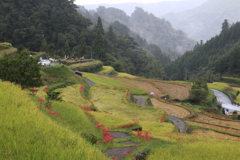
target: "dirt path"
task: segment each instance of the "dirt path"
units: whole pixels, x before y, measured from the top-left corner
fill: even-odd
[[[169,117],[169,121],[170,119],[174,124],[175,126],[179,128],[179,132],[182,133],[184,133],[185,126],[186,126],[185,122],[178,118],[174,116],[170,115],[167,117]]]
[[[178,106],[170,104],[168,104],[158,100],[159,99],[153,98],[151,98],[152,103],[155,107],[160,109],[164,111],[168,114],[179,118],[184,118],[188,116],[189,114],[190,116],[190,112],[187,110]]]
[[[139,148],[138,143],[131,141],[124,141],[126,142],[121,142],[121,144],[126,145],[135,145],[131,147],[128,146],[128,147],[115,148],[107,149],[105,152],[106,155],[111,158],[116,158],[118,160],[124,160],[126,156],[130,154],[132,152],[138,149]],[[123,132],[109,131],[111,132],[107,132],[112,135],[113,135],[113,138],[116,139],[126,138],[132,136],[128,134]]]
[[[85,79],[87,83],[91,86],[95,85],[95,83],[90,80],[89,79],[85,77],[84,79]]]
[[[138,96],[133,96],[136,100],[137,99],[136,105],[137,104],[141,104],[139,105],[146,106],[147,104],[147,100],[145,98]]]

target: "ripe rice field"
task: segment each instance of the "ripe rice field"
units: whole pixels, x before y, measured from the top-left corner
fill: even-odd
[[[233,128],[238,129],[240,130],[240,123],[237,121],[230,121],[224,120],[213,118],[207,115],[203,114],[198,114],[198,117],[193,119],[196,121],[204,122],[206,123],[210,123],[215,125],[219,125],[221,126]]]
[[[152,103],[155,107],[164,111],[168,114],[171,115],[181,118],[184,118],[190,115],[190,112],[187,110],[181,107],[171,104],[165,103],[155,98],[151,98]]]
[[[191,86],[189,85],[185,85],[185,86],[172,83],[161,82],[159,81],[154,81],[157,85],[164,89],[164,91],[172,96],[176,99],[181,99],[179,100],[186,99],[189,97],[190,93]]]
[[[209,130],[197,129],[198,130],[194,130],[192,134],[193,135],[202,137],[206,137],[215,139],[224,140],[233,140],[237,141],[236,140],[240,141],[240,137],[237,137],[233,136],[220,133]]]
[[[116,80],[127,83],[128,84],[132,85],[146,91],[150,93],[150,92],[154,92],[156,96],[161,97],[165,95],[165,93],[152,84],[149,83],[149,82],[137,80],[136,79],[124,78],[115,78]]]
[[[124,118],[133,119],[137,121],[150,121],[159,122],[159,121],[164,113],[163,111],[152,107],[146,107],[122,101],[125,100],[125,95],[126,91],[117,89],[115,88],[100,86],[93,86],[91,90],[92,94],[92,95],[91,99],[94,104],[98,110],[109,113],[113,115],[118,115]]]
[[[186,120],[185,122],[189,123],[191,125],[200,126],[206,128],[215,130],[223,132],[232,134],[236,135],[240,135],[240,130],[226,128],[222,127],[209,124],[207,124],[196,122]]]

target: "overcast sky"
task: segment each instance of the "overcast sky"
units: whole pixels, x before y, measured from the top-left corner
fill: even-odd
[[[130,2],[145,3],[152,3],[166,1],[181,1],[179,0],[75,0],[75,4],[81,5],[96,4],[106,3],[111,4],[123,3]],[[184,1],[186,0],[182,0]]]

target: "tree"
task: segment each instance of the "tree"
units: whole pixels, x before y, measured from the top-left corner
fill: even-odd
[[[228,28],[229,30],[229,24],[227,19],[226,18],[222,24],[222,32],[225,32]]]
[[[22,50],[15,54],[5,54],[1,60],[0,58],[0,78],[4,81],[8,81],[21,85],[22,88],[38,87],[42,84],[40,72],[40,65],[37,64],[38,60],[34,58],[30,57],[30,52],[25,50]]]
[[[93,47],[92,47],[93,49],[93,51],[94,57],[92,58],[99,59],[103,60],[105,52],[105,47],[106,49],[105,44],[104,34],[103,36],[102,33],[100,29],[98,29],[97,32],[97,37],[95,39],[93,43]]]

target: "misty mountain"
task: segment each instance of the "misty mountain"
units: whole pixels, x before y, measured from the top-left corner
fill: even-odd
[[[155,3],[150,3],[146,4],[140,3],[129,3],[111,4],[104,4],[88,5],[84,5],[85,8],[89,10],[95,10],[100,6],[104,6],[107,8],[116,8],[122,10],[129,16],[133,13],[136,7],[138,7],[142,8],[146,11],[150,13],[152,13],[156,16],[159,17],[165,14],[172,12],[180,12],[186,10],[188,10],[194,8],[207,1],[208,0],[188,0],[186,1],[166,1]]]
[[[172,24],[174,28],[182,30],[189,35],[189,36],[198,41],[203,40],[207,40],[216,35],[220,33],[221,29],[221,24],[223,23],[224,19],[226,19],[231,23],[235,22],[240,20],[240,1],[238,0],[207,0],[209,1],[193,9],[187,11],[176,13],[170,13],[162,16]]]
[[[183,32],[179,30],[175,30],[168,21],[158,18],[152,14],[150,14],[142,9],[137,7],[131,16],[127,16],[125,12],[119,9],[113,8],[108,8],[101,6],[97,9],[97,14],[105,21],[109,23],[115,23],[113,22],[118,21],[121,23],[125,25],[132,31],[136,33],[145,40],[150,43],[155,44],[160,47],[163,52],[171,55],[172,60],[173,59],[177,58],[180,54],[182,54],[187,50],[191,50],[194,46],[196,44],[195,41],[187,37],[187,35]]]
[[[187,80],[191,79],[195,77],[203,77],[209,80],[220,80],[221,76],[225,75],[226,76],[239,76],[240,70],[240,22],[234,23],[230,28],[226,20],[223,24],[223,29],[220,34],[212,38],[205,43],[196,45],[194,50],[187,52],[182,56],[168,65],[165,70],[170,79],[177,80]]]

